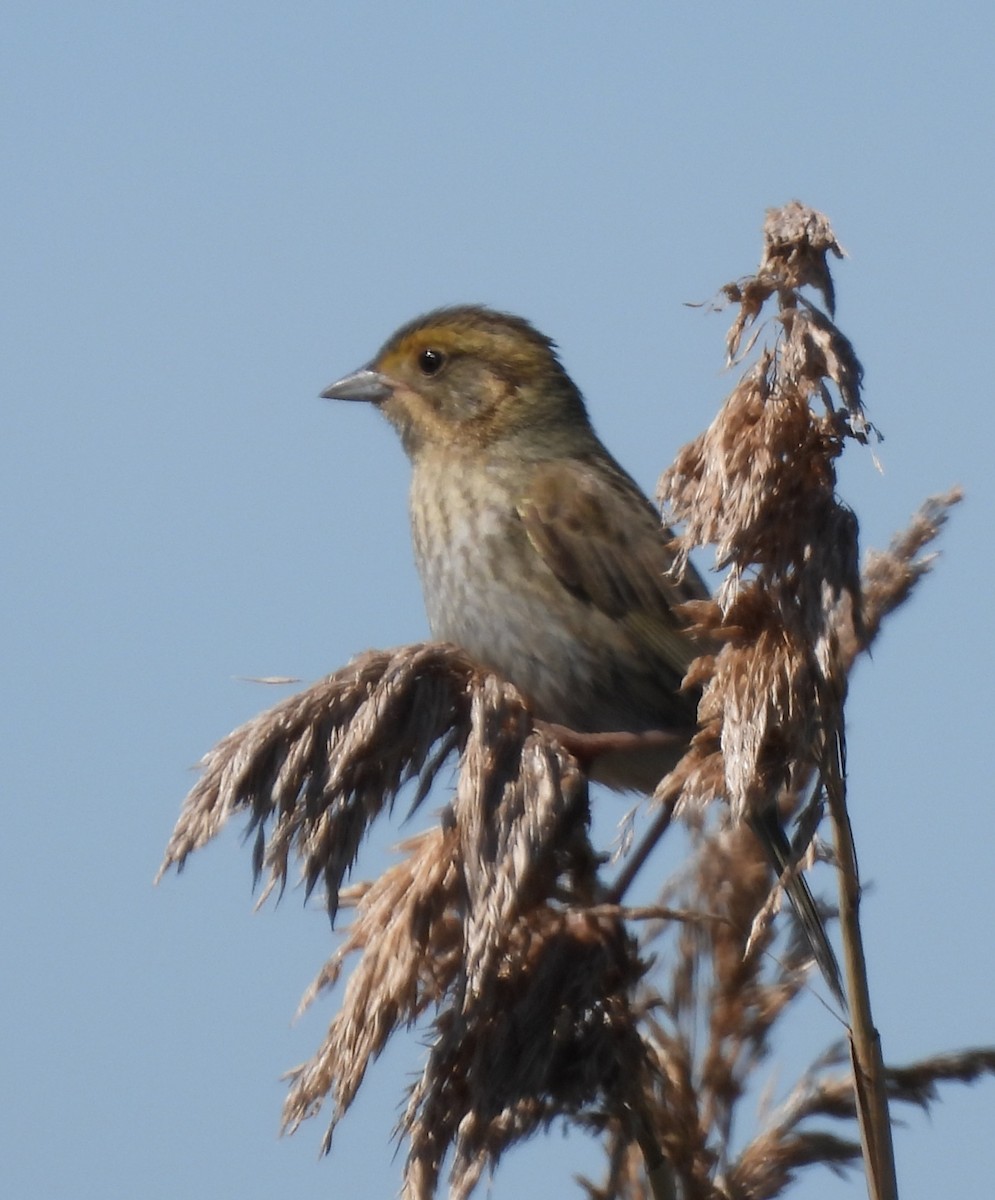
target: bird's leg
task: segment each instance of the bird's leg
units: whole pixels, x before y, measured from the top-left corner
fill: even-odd
[[[688,736],[686,732],[677,733],[664,730],[651,730],[638,733],[619,731],[592,733],[580,732],[556,723],[536,721],[536,725],[549,732],[561,746],[573,756],[588,775],[597,759],[608,754],[625,754],[640,750],[651,751],[679,750],[687,746]]]

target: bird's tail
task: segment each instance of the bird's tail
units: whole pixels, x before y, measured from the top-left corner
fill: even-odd
[[[814,958],[834,996],[845,1010],[847,1006],[838,961],[826,933],[825,926],[813,896],[803,875],[795,870],[786,880],[784,886],[811,949]],[[775,809],[771,808],[749,818],[750,827],[760,842],[771,866],[780,879],[785,871],[796,864],[789,841]]]

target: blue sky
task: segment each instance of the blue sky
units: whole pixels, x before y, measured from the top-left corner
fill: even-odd
[[[851,802],[868,894],[863,912],[877,1019],[890,1061],[995,1040],[990,742],[993,649],[991,307],[995,10],[982,6],[774,5],[347,3],[11,3],[2,36],[4,288],[2,488],[5,814],[0,1156],[10,1195],[43,1199],[392,1195],[401,1172],[387,1136],[422,1049],[413,1041],[384,1056],[326,1160],[316,1162],[319,1124],[277,1141],[282,1072],[309,1055],[332,1011],[326,1006],[291,1027],[296,1002],[331,947],[325,915],[290,893],[278,909],[252,914],[249,855],[233,832],[153,891],[151,880],[198,757],[226,731],[283,695],[242,676],[319,677],[362,649],[422,638],[427,630],[406,532],[407,465],[391,431],[368,410],[318,401],[323,385],[364,361],[399,322],[440,302],[483,301],[527,315],[557,340],[605,441],[648,490],[678,447],[708,423],[730,380],[721,370],[725,319],[689,307],[756,263],[764,208],[796,197],[827,212],[851,257],[836,269],[840,321],[865,361],[869,416],[885,433],[879,473],[868,451],[850,450],[840,488],[861,519],[864,545],[883,545],[925,496],[960,481],[968,496],[945,535],[936,574],[895,618],[855,680],[850,711]],[[896,1139],[903,1196],[983,1195],[995,1173],[995,1083],[947,1091],[930,1119],[911,1112]],[[531,1200],[598,1159],[556,1136],[511,1158],[491,1195]],[[816,1004],[788,1048],[783,1078],[840,1032]],[[862,1181],[819,1173],[793,1193],[819,1199],[864,1195]],[[395,825],[367,864],[403,833]]]

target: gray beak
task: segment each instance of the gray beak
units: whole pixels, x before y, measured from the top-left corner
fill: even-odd
[[[348,375],[333,383],[321,393],[321,398],[338,400],[361,401],[378,404],[387,399],[393,391],[393,384],[384,376],[369,368],[363,368]]]

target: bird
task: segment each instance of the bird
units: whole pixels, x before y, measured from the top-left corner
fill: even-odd
[[[649,794],[682,757],[697,727],[698,689],[681,686],[690,665],[702,652],[680,611],[683,603],[710,598],[708,588],[692,565],[674,576],[673,533],[663,525],[657,509],[603,444],[592,426],[584,399],[560,360],[555,343],[522,317],[474,304],[435,309],[399,327],[365,366],[337,380],[320,394],[324,399],[369,402],[392,424],[411,463],[410,514],[414,550],[432,636],[463,649],[473,660],[516,686],[536,718],[579,733],[643,735],[594,758],[590,776],[612,788]],[[843,1002],[839,967],[804,876],[794,870],[785,877],[785,887],[830,989]],[[748,818],[771,867],[779,877],[795,860],[776,806]]]

